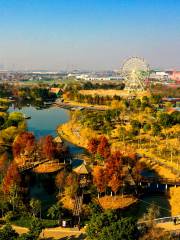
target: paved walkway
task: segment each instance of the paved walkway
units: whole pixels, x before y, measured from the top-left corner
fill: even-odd
[[[65,240],[81,240],[85,239],[85,230],[83,229],[79,230],[75,228],[67,228],[58,227],[54,228],[49,228],[44,229],[40,235],[41,238],[51,238]],[[26,228],[13,225],[13,229],[19,234],[27,233],[28,231],[28,229]]]
[[[180,223],[179,223],[175,225],[174,224],[173,222],[166,222],[164,223],[158,223],[156,226],[160,228],[162,228],[167,231],[179,231],[180,233]]]

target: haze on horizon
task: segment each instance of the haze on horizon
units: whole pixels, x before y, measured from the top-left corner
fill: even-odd
[[[107,70],[120,68],[123,60],[131,56],[139,56],[144,57],[151,67],[166,69],[180,69],[180,0],[153,0],[149,1],[143,0],[37,0],[28,0],[24,1],[16,0],[0,0],[0,63],[4,68],[16,70],[37,69],[46,69],[54,71],[74,69]]]

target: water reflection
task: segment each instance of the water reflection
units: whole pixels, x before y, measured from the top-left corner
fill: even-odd
[[[69,110],[57,107],[43,108],[39,108],[32,106],[28,106],[14,105],[9,108],[9,112],[11,112],[16,111],[21,112],[27,116],[31,117],[31,119],[28,119],[27,122],[28,127],[28,131],[33,132],[36,138],[39,138],[43,136],[49,135],[56,136],[57,134],[56,130],[59,125],[62,124],[66,123],[70,118],[70,114]],[[83,152],[83,149],[70,143],[66,141],[65,140],[66,143],[69,147],[71,152],[74,153],[79,153]]]

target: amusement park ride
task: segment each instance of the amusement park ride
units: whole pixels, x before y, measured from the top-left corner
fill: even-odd
[[[125,61],[121,69],[121,74],[124,79],[125,83],[125,89],[129,91],[144,91],[145,89],[145,80],[148,78],[149,74],[149,66],[145,61],[143,58],[135,57],[131,57]]]

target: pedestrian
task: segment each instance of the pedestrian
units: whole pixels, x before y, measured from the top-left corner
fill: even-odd
[[[176,216],[173,221],[174,223],[175,226],[177,222]]]

